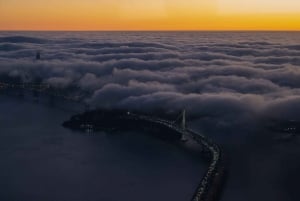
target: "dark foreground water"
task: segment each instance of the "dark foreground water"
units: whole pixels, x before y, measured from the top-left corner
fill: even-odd
[[[60,124],[72,114],[60,110],[31,102],[0,96],[0,157],[1,161],[0,170],[0,200],[5,201],[112,201],[120,200],[135,201],[163,201],[168,200],[181,201],[191,199],[197,185],[205,171],[205,166],[200,156],[194,155],[174,145],[138,132],[119,134],[113,134],[99,133],[91,135],[76,133],[63,128]]]

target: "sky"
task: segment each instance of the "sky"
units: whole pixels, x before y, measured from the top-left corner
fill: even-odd
[[[188,1],[178,0],[73,0],[0,0],[0,30],[300,30],[300,0],[191,0]]]

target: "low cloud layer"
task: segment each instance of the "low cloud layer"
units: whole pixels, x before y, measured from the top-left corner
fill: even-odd
[[[92,33],[81,36],[77,33],[60,33],[49,35],[49,33],[28,33],[18,36],[2,33],[0,39],[0,75],[27,82],[41,81],[63,89],[78,88],[77,92],[81,91],[88,92],[84,99],[89,102],[95,107],[122,108],[143,110],[147,111],[151,110],[178,111],[186,107],[188,114],[197,117],[213,117],[219,121],[221,125],[230,126],[234,118],[242,122],[245,117],[255,119],[266,116],[273,118],[300,119],[299,110],[295,110],[300,104],[300,60],[299,35],[292,33],[259,33],[253,34],[243,33],[146,33],[142,36],[136,33]],[[41,51],[41,60],[35,60],[36,51]]]

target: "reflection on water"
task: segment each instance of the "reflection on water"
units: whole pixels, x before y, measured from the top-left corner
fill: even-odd
[[[205,170],[205,166],[199,155],[193,155],[176,146],[138,132],[115,134],[100,133],[92,135],[87,135],[73,132],[62,127],[61,123],[71,116],[68,112],[26,101],[0,96],[0,156],[1,160],[0,173],[0,200],[11,201],[19,200],[26,201],[42,200],[47,201],[77,201],[93,201],[97,200],[106,201],[124,200],[133,201],[173,200],[175,201],[190,200]]]

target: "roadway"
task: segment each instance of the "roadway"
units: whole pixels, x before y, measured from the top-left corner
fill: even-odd
[[[209,166],[196,191],[191,201],[214,201],[218,199],[218,194],[221,188],[222,182],[222,177],[224,174],[224,170],[221,158],[222,155],[221,150],[217,144],[213,143],[213,141],[207,137],[197,132],[190,129],[183,129],[174,123],[174,122],[159,118],[152,117],[143,115],[128,113],[128,115],[135,119],[143,120],[157,124],[159,124],[169,128],[182,135],[191,137],[193,139],[207,150],[208,150],[211,158]]]

